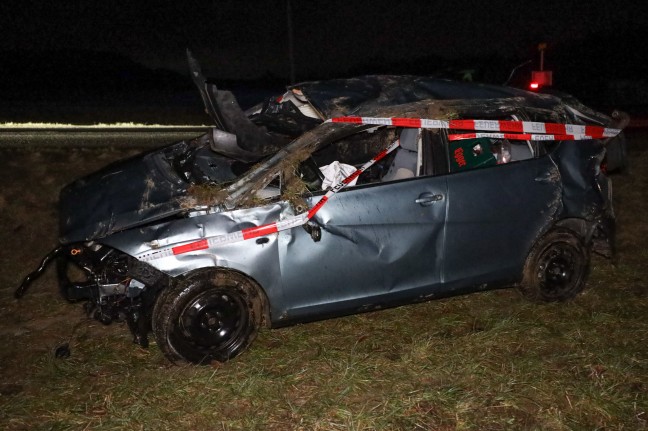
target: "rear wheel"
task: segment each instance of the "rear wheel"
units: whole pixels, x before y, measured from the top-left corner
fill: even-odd
[[[233,271],[211,270],[194,272],[172,287],[167,289],[161,293],[154,308],[153,317],[153,329],[158,345],[167,358],[174,362],[181,360],[199,364],[207,364],[214,360],[224,362],[236,356],[248,348],[256,336],[262,322],[263,304],[260,288],[242,274]]]
[[[589,251],[583,244],[580,238],[570,230],[562,228],[558,228],[550,231],[538,241],[527,258],[524,271],[523,280],[519,287],[522,294],[532,301],[541,302],[565,301],[574,297],[583,290],[589,269],[590,256]]]

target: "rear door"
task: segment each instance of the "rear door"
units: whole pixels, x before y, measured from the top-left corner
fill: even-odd
[[[540,142],[514,141],[481,138],[447,142],[450,165],[450,172],[447,176],[448,191],[445,259],[442,277],[449,286],[458,285],[466,286],[499,281],[515,281],[521,274],[524,262],[534,242],[551,224],[562,205],[559,171],[548,155],[540,155]]]

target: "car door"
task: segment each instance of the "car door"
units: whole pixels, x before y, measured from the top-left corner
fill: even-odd
[[[550,225],[561,208],[561,198],[560,175],[556,166],[548,155],[540,155],[538,149],[541,142],[507,141],[492,139],[472,139],[447,143],[450,162],[450,172],[447,176],[448,183],[445,258],[442,276],[448,290],[463,286],[485,285],[491,282],[515,282],[521,274],[526,257],[535,241]],[[487,142],[496,146],[506,144],[510,148],[475,153],[476,145],[485,150]]]
[[[285,318],[289,320],[312,319],[322,316],[378,307],[384,304],[405,301],[429,291],[429,288],[439,283],[443,259],[443,235],[446,207],[446,182],[444,177],[423,175],[415,177],[352,187],[337,193],[325,204],[312,221],[321,232],[321,239],[316,242],[304,228],[294,229],[280,233],[279,251],[284,300],[287,308]],[[311,207],[320,199],[315,195],[308,202]],[[426,174],[419,160],[419,173]]]

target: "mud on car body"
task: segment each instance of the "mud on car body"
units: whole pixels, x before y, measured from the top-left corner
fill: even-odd
[[[452,140],[455,130],[325,121],[336,117],[470,119],[623,127],[621,118],[612,118],[558,98],[514,89],[410,76],[373,76],[301,83],[243,113],[232,94],[208,83],[190,56],[191,72],[216,127],[196,139],[184,141],[119,162],[65,186],[60,195],[60,244],[15,292],[19,298],[50,261],[55,261],[63,297],[71,301],[86,301],[86,312],[103,322],[127,321],[137,343],[146,346],[150,332],[169,360],[202,363],[227,360],[247,349],[261,326],[275,327],[506,286],[515,286],[532,301],[559,301],[574,297],[584,286],[592,250],[611,257],[614,251],[614,218],[610,181],[601,167],[608,147],[620,137],[584,140],[515,140],[494,136]]]

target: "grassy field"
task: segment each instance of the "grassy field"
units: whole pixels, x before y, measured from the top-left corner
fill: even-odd
[[[147,350],[135,346],[125,325],[104,326],[86,318],[80,305],[69,305],[59,297],[53,271],[49,270],[20,302],[12,298],[13,290],[56,241],[56,202],[58,190],[65,183],[116,159],[133,154],[136,150],[2,150],[0,177],[0,263],[0,429],[13,430],[120,429],[259,430],[631,430],[648,429],[648,257],[648,134],[630,134],[631,172],[614,178],[619,231],[619,263],[615,267],[603,258],[594,258],[587,290],[570,303],[536,305],[526,302],[513,290],[493,291],[283,329],[263,331],[250,350],[230,363],[205,367],[170,365],[154,344]],[[53,352],[60,343],[69,343],[71,354],[68,359],[56,359]]]

